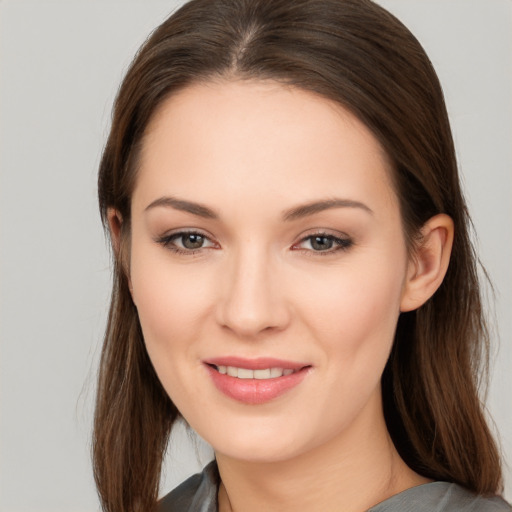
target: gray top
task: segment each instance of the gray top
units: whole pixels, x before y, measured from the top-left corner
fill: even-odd
[[[512,512],[512,507],[500,497],[481,497],[456,484],[445,482],[433,482],[408,489],[372,507],[366,512]],[[192,476],[163,498],[160,503],[159,512],[217,512],[217,495],[219,476],[216,463],[213,461],[205,467],[202,473]]]

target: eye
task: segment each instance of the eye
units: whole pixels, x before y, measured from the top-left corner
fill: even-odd
[[[183,234],[178,234],[170,239],[178,246],[182,248],[191,250],[196,249],[202,248],[208,241],[208,239],[202,235],[198,233],[187,233]]]
[[[175,252],[185,254],[190,254],[202,249],[216,247],[216,244],[203,234],[199,232],[192,231],[188,232],[179,232],[164,236],[158,239],[157,242],[169,249]]]
[[[346,250],[354,244],[350,238],[341,238],[330,234],[322,233],[317,233],[303,238],[299,243],[294,245],[292,249],[299,249],[321,253],[331,253],[340,250]]]

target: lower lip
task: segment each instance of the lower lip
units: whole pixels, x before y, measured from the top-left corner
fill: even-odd
[[[266,403],[280,396],[300,384],[309,371],[310,367],[306,367],[289,375],[285,376],[268,379],[241,379],[220,373],[209,365],[205,365],[217,389],[229,397],[233,399],[246,404],[255,405]]]

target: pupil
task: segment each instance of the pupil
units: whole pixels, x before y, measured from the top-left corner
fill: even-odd
[[[203,244],[203,236],[201,235],[194,234],[190,234],[183,237],[183,246],[188,249],[195,249],[200,248]]]
[[[317,237],[313,237],[313,239],[311,243],[314,250],[324,250],[332,248],[333,244],[333,240],[327,237],[323,236],[315,236]]]

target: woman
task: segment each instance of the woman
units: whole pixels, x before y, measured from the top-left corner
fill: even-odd
[[[161,25],[145,43],[125,77],[115,104],[112,127],[99,170],[100,211],[113,241],[115,270],[112,302],[101,362],[95,423],[94,456],[96,480],[105,511],[156,510],[161,463],[173,424],[180,416],[215,448],[215,462],[160,501],[160,511],[345,510],[511,510],[501,498],[500,458],[483,414],[477,391],[479,361],[485,354],[487,335],[481,308],[475,259],[468,235],[469,218],[459,184],[453,145],[442,92],[433,68],[418,42],[400,22],[370,0],[192,0]]]

